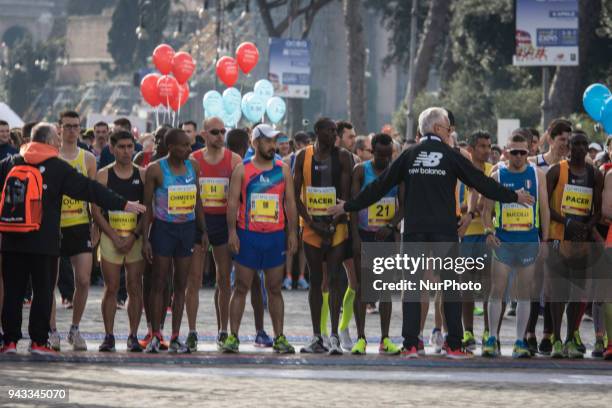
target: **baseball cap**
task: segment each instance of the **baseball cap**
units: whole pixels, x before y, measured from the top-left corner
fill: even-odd
[[[273,129],[270,125],[264,124],[259,124],[253,129],[252,136],[252,140],[256,140],[258,138],[263,137],[270,138],[274,138],[282,132]]]
[[[588,147],[589,150],[593,149],[597,151],[597,152],[601,152],[603,150],[601,146],[598,143],[594,142],[588,146]]]

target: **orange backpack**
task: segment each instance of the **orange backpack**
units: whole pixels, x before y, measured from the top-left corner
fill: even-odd
[[[24,164],[22,158],[21,163],[16,165],[9,171],[2,191],[2,195],[0,201],[0,232],[19,232],[23,233],[40,230],[43,209],[42,205],[43,183],[42,176],[40,170],[36,167]]]

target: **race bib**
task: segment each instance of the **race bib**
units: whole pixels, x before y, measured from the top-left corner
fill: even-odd
[[[184,215],[193,213],[195,206],[197,189],[195,185],[191,184],[192,185],[177,185],[168,187],[168,214],[173,215]]]
[[[64,227],[76,225],[82,223],[89,223],[89,217],[87,211],[87,206],[86,202],[78,200],[73,199],[67,196],[62,196],[61,217],[61,226]]]
[[[392,220],[395,215],[396,209],[396,201],[395,197],[384,197],[376,203],[368,207],[368,226],[376,227],[380,227],[386,225]]]
[[[136,229],[137,225],[137,215],[133,213],[130,213],[122,211],[109,211],[109,222],[112,228],[117,232],[119,236],[124,237],[130,236],[132,232]]]
[[[307,211],[310,216],[328,216],[327,209],[336,204],[336,191],[335,187],[316,187],[308,186],[306,190],[306,196],[307,204],[306,202]]]
[[[213,207],[226,207],[229,183],[229,178],[214,178],[202,177],[199,179],[200,185],[201,199],[204,207],[212,208]]]
[[[269,223],[279,223],[279,198],[278,194],[252,193],[250,200],[250,222]]]
[[[592,188],[567,184],[566,183],[563,193],[561,205],[561,209],[564,214],[569,214],[581,216],[585,216],[590,215],[593,195]]]
[[[504,204],[502,208],[502,229],[506,231],[529,231],[534,228],[533,219],[533,211],[531,207],[527,208],[521,205],[514,203],[510,204]]]

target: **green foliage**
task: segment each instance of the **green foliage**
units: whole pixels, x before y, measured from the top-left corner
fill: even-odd
[[[568,119],[573,123],[574,129],[579,129],[584,131],[588,136],[590,141],[595,141],[605,145],[607,140],[607,136],[603,130],[602,126],[592,120],[588,114],[582,113],[578,113],[576,114],[572,114]]]

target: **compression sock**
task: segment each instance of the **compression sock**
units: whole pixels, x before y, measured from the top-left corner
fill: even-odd
[[[353,305],[355,297],[356,292],[348,286],[343,299],[343,310],[341,320],[339,326],[339,330],[342,331],[348,329],[351,320],[353,316]]]
[[[329,336],[328,324],[329,314],[329,292],[322,292],[322,296],[323,300],[322,305],[320,321],[320,330],[321,334],[325,336]]]

